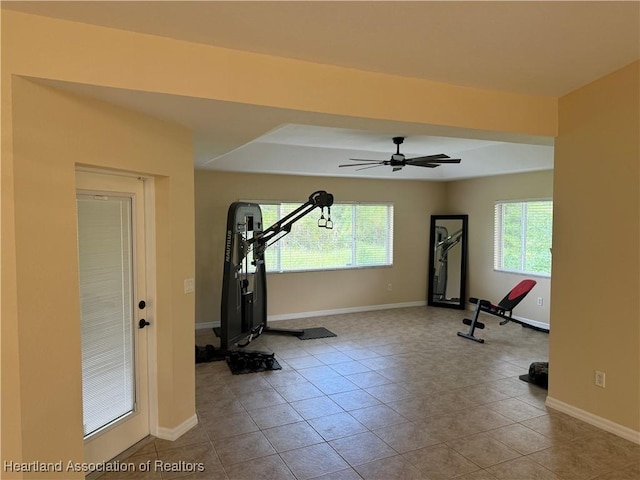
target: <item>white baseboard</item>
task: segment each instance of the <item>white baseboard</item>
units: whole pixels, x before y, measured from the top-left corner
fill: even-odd
[[[349,307],[336,309],[317,311],[301,312],[297,313],[276,315],[268,316],[267,321],[275,321],[324,316],[371,311],[391,309],[411,307],[422,306],[426,306],[426,301],[419,301],[417,302],[410,302],[390,304],[373,305],[367,306]]]
[[[513,319],[536,328],[538,328],[549,332],[551,324],[515,315],[513,315]],[[468,304],[465,311],[474,312],[476,307],[472,304]]]
[[[556,399],[548,395],[545,404],[549,408],[556,410],[583,421],[589,424],[640,445],[640,431],[636,431],[630,428],[623,426],[601,417]]]
[[[514,314],[513,318],[523,323],[525,323],[533,327],[537,328],[542,329],[548,332],[550,329],[550,325],[547,323],[542,322],[530,319],[523,317],[515,316]]]
[[[426,301],[411,302],[387,304],[352,307],[318,311],[301,312],[288,314],[272,315],[267,317],[267,322],[296,319],[342,314],[391,309],[411,307],[422,306],[426,306]],[[195,323],[195,329],[206,329],[220,326],[220,322],[207,322],[205,323]]]
[[[421,306],[425,306],[427,301],[418,301],[416,302],[410,302],[391,304],[351,307],[319,311],[300,312],[296,313],[267,316],[267,322],[305,318],[350,313],[410,307]],[[549,332],[550,326],[546,323],[514,315],[513,318],[529,325]],[[195,323],[195,330],[210,329],[220,327],[220,322]],[[473,312],[474,309],[467,308],[468,311]]]
[[[197,323],[195,324],[195,328],[196,330],[205,329],[211,329],[216,327],[220,327],[220,322],[206,322],[202,323]]]
[[[192,428],[198,424],[198,419],[196,414],[195,414],[176,427],[172,428],[158,427],[154,435],[158,438],[171,441],[175,441],[176,440]]]

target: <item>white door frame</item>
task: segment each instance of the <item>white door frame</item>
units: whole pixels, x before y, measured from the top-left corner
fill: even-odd
[[[117,184],[117,177],[129,177],[142,182],[144,209],[144,237],[145,267],[144,272],[137,272],[145,276],[146,288],[145,298],[146,306],[143,317],[150,322],[150,326],[144,328],[147,342],[146,354],[147,372],[147,394],[146,407],[149,423],[149,434],[154,435],[158,432],[157,383],[157,349],[156,302],[155,225],[155,187],[154,178],[149,176],[109,170],[84,167],[77,167],[77,177],[86,174],[96,174],[109,183],[109,177]],[[137,303],[139,299],[133,299],[136,305],[135,309],[137,313]],[[118,191],[118,187],[114,187],[113,191]]]

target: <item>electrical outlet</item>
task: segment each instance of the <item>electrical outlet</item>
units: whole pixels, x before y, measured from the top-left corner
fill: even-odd
[[[543,302],[543,297],[538,297],[537,300],[537,305],[539,306],[543,306],[544,300]]]
[[[387,291],[391,291],[393,290],[393,286],[392,283],[388,283],[387,287]]]
[[[600,387],[605,388],[605,372],[597,371],[595,373],[595,385]]]

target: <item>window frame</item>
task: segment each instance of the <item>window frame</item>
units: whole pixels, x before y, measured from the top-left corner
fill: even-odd
[[[508,200],[496,200],[494,203],[494,227],[493,250],[493,270],[499,272],[538,277],[551,279],[552,267],[552,260],[551,256],[553,225],[553,199],[549,197],[541,198],[512,199]],[[504,210],[502,209],[498,215],[498,207],[510,204],[523,204],[540,203],[546,202],[551,203],[551,232],[549,246],[549,272],[529,271],[525,269],[525,264],[527,248],[526,226],[527,222],[522,222],[522,230],[520,238],[521,242],[520,262],[522,269],[509,269],[504,266]],[[500,217],[500,223],[497,222]]]
[[[393,267],[394,239],[394,214],[395,210],[393,202],[386,201],[378,202],[368,202],[335,202],[331,208],[346,206],[352,207],[353,226],[358,223],[354,220],[357,216],[357,207],[362,206],[383,206],[387,208],[385,263],[366,265],[357,265],[357,249],[355,248],[357,240],[357,232],[355,228],[351,231],[351,254],[352,264],[345,266],[338,266],[307,268],[291,270],[282,267],[282,261],[283,255],[281,245],[278,240],[265,251],[265,256],[271,252],[276,251],[276,259],[279,268],[275,269],[271,269],[267,268],[267,263],[265,258],[265,270],[267,274],[283,274],[313,272],[324,271],[353,270],[375,268],[384,268]],[[300,205],[292,201],[278,200],[252,200],[249,202],[258,204],[262,211],[264,206],[276,206],[280,209],[284,205],[296,208]],[[263,212],[263,229],[268,229],[271,225],[266,225]],[[316,210],[318,215],[320,215],[320,208],[311,211],[308,215],[313,215]],[[291,234],[296,234],[296,226],[294,223]],[[325,210],[325,218],[328,212]]]

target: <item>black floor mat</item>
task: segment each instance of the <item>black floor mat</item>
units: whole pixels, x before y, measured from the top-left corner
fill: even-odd
[[[327,329],[323,327],[312,328],[304,329],[303,334],[297,337],[301,340],[317,339],[322,338],[333,337],[337,337],[337,335]]]
[[[274,370],[279,370],[283,369],[273,355],[266,352],[244,351],[238,351],[227,355],[226,362],[232,374],[235,375],[253,373]],[[269,357],[270,362],[265,362],[264,359]],[[258,361],[252,362],[253,359],[257,359]],[[243,360],[238,361],[239,358]]]
[[[337,337],[337,335],[327,329],[323,327],[317,327],[313,328],[304,329],[302,335],[296,335],[300,340],[304,340],[324,338],[333,337]],[[217,337],[220,337],[220,327],[213,327],[213,331]]]

